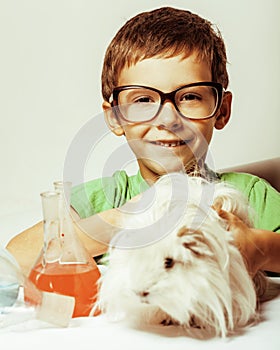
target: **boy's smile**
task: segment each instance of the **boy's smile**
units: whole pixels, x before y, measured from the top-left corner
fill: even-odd
[[[109,104],[104,102],[103,106],[106,112],[106,116],[109,124],[115,134],[119,136],[125,135],[128,143],[137,158],[141,173],[144,179],[154,181],[161,175],[167,172],[180,171],[188,171],[188,166],[195,161],[205,158],[210,140],[211,140],[214,127],[223,128],[216,125],[217,117],[215,116],[209,119],[193,120],[183,118],[177,111],[175,107],[170,100],[165,101],[162,109],[156,118],[149,122],[133,123],[129,123],[119,119],[112,113],[108,112]],[[170,92],[188,84],[212,80],[211,71],[209,65],[205,62],[197,59],[195,53],[184,59],[180,56],[169,58],[156,58],[146,59],[122,70],[119,77],[118,86],[133,85],[139,85],[154,88],[166,93]]]

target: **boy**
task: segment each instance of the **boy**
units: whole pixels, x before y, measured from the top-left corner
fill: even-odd
[[[217,177],[233,185],[246,194],[258,217],[255,229],[250,229],[238,218],[217,208],[221,216],[228,220],[229,227],[235,232],[236,241],[253,276],[259,268],[280,273],[280,236],[275,232],[280,232],[280,195],[264,181],[251,175],[231,173],[216,174],[207,167],[204,162],[214,129],[223,129],[230,119],[232,95],[227,89],[228,77],[226,66],[227,61],[224,43],[219,33],[214,30],[209,22],[187,11],[165,7],[135,16],[122,27],[110,43],[105,56],[102,75],[103,107],[107,123],[114,134],[118,136],[124,136],[137,159],[139,171],[136,175],[130,177],[123,171],[115,173],[112,178],[94,180],[73,189],[72,200],[73,213],[82,229],[78,233],[93,256],[106,252],[107,246],[95,241],[91,237],[107,244],[123,218],[121,211],[116,209],[143,191],[165,173],[177,171],[183,171],[191,175],[199,175],[211,181]],[[29,268],[40,246],[37,230],[42,231],[39,224],[12,240],[8,246],[25,270]]]

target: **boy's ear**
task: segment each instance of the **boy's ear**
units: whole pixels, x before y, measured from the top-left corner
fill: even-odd
[[[120,136],[124,135],[124,130],[122,126],[114,112],[109,102],[104,101],[102,105],[103,110],[105,115],[105,119],[107,124],[111,130],[115,135]]]
[[[216,116],[215,128],[219,130],[224,128],[228,122],[230,118],[231,113],[232,93],[228,91],[227,90],[224,94],[222,104],[219,110],[217,117]]]

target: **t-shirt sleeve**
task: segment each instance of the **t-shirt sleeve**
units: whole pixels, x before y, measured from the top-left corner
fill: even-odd
[[[256,228],[264,229],[280,233],[280,193],[275,189],[265,180],[253,175],[242,173],[224,173],[220,175],[221,180],[227,182],[231,184],[245,194],[248,198],[249,202],[255,213],[255,218],[254,222]]]
[[[75,210],[79,214],[80,218],[85,218],[100,212],[113,208],[114,188],[114,182],[106,179],[97,179],[95,180],[89,181],[74,187],[73,188],[71,194],[71,205]]]
[[[256,212],[256,217],[255,224],[257,228],[261,228],[280,233],[280,193],[275,190],[271,185],[264,180],[258,178],[255,182],[251,189],[249,189],[249,201],[255,210]]]
[[[129,191],[129,177],[125,171],[118,171],[114,173],[112,177],[106,177],[89,181],[73,187],[71,194],[71,205],[75,210],[79,214],[80,218],[85,218],[104,211],[122,206],[127,200],[131,199],[131,191]]]

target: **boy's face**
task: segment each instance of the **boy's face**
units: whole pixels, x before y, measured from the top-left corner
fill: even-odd
[[[222,106],[215,116],[209,119],[195,120],[186,119],[179,115],[171,101],[167,100],[157,117],[151,121],[138,123],[128,123],[117,117],[110,110],[110,104],[105,101],[103,105],[108,123],[115,134],[119,136],[124,135],[129,145],[137,158],[142,176],[147,180],[155,181],[163,173],[184,170],[188,171],[188,166],[195,161],[205,157],[213,132],[214,127],[221,129],[225,126],[229,118],[230,112],[231,94],[227,93]],[[207,63],[196,59],[197,55],[193,54],[184,59],[180,57],[166,58],[156,58],[146,59],[122,70],[118,82],[118,86],[131,85],[140,85],[154,88],[166,93],[191,83],[205,81],[212,81],[211,71]]]

